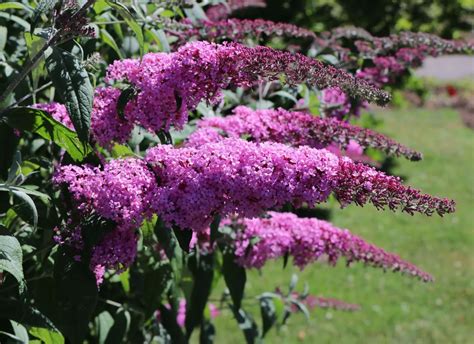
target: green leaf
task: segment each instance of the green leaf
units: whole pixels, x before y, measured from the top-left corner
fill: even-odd
[[[240,309],[245,287],[246,281],[246,272],[244,268],[235,263],[235,257],[233,253],[229,252],[223,252],[223,262],[222,271],[227,287],[229,290],[233,304],[233,305],[236,310]]]
[[[126,294],[128,294],[130,291],[130,271],[131,270],[127,269],[119,275],[120,281],[123,289]]]
[[[0,18],[4,18],[7,20],[12,21],[23,27],[26,30],[30,30],[30,25],[27,21],[23,19],[18,16],[14,15],[4,12],[0,12]]]
[[[114,320],[111,314],[107,311],[103,311],[96,317],[95,321],[98,333],[97,338],[99,342],[99,344],[104,344],[108,335],[110,330],[114,324]]]
[[[28,332],[24,326],[19,323],[15,321],[11,320],[10,322],[15,334],[23,343],[27,344],[29,341],[29,339]]]
[[[9,186],[9,189],[13,191],[20,191],[25,193],[31,195],[39,197],[46,199],[50,199],[50,198],[47,194],[37,191],[33,189],[29,189],[34,186],[32,185],[27,185],[23,184],[21,187],[13,186]]]
[[[65,342],[64,337],[58,332],[44,328],[34,327],[29,328],[29,333],[42,341],[42,343],[47,344],[64,344]]]
[[[36,308],[22,301],[9,298],[0,298],[0,303],[2,306],[0,309],[0,319],[11,319],[26,325],[34,327],[38,327],[47,328],[56,331],[58,330],[48,317],[47,317]]]
[[[189,253],[189,245],[192,238],[192,236],[193,232],[191,230],[187,230],[178,228],[174,227],[176,228],[173,228],[173,231],[181,249],[185,252]]]
[[[12,194],[17,197],[25,203],[30,209],[32,213],[33,225],[35,229],[37,228],[38,218],[38,213],[35,205],[33,201],[30,196],[29,196],[23,191],[16,189],[10,188]]]
[[[35,133],[48,140],[52,141],[59,146],[65,149],[74,161],[82,161],[86,155],[92,151],[90,145],[83,145],[78,138],[77,134],[59,122],[53,119],[46,111],[25,107],[17,107],[7,110],[1,114],[1,120],[13,128],[30,132]]]
[[[36,55],[40,50],[46,43],[46,39],[33,35],[27,31],[24,36],[25,36],[25,40],[30,58]],[[31,76],[32,86],[33,90],[38,88],[39,80],[43,73],[45,63],[44,56],[42,56],[39,62],[36,66],[31,72]]]
[[[295,288],[298,281],[298,275],[293,273],[289,284],[289,290],[288,295],[290,295]]]
[[[121,51],[112,35],[105,29],[101,29],[100,32],[100,37],[104,43],[105,43],[111,47],[117,54],[120,59],[123,59],[124,57]]]
[[[46,60],[46,66],[56,90],[64,101],[67,110],[79,138],[83,142],[88,142],[89,136],[90,121],[93,103],[93,88],[87,72],[79,59],[72,54],[59,48],[55,47],[50,55]]]
[[[142,299],[145,309],[145,313],[147,316],[151,316],[161,303],[164,297],[170,289],[173,282],[173,273],[170,264],[157,264],[151,271],[147,271],[144,276],[144,280],[143,287],[144,294]]]
[[[205,255],[200,255],[199,260],[196,254],[191,255],[188,260],[188,266],[193,276],[193,281],[194,281],[191,295],[186,305],[186,316],[185,325],[188,339],[190,338],[194,329],[201,324],[204,319],[204,313],[211,290],[213,280],[214,266],[214,253],[210,253]]]
[[[0,3],[0,11],[6,10],[9,9],[23,9],[29,11],[30,11],[30,8],[23,4],[19,2],[3,2],[5,3]]]
[[[136,156],[134,153],[128,146],[119,144],[115,144],[112,148],[110,152],[113,158],[133,157]]]
[[[130,313],[126,309],[120,308],[117,312],[114,317],[114,323],[109,332],[105,341],[105,344],[114,344],[121,343],[125,342],[126,337],[130,327],[131,319]]]
[[[59,321],[58,325],[65,337],[73,344],[81,344],[87,333],[89,321],[95,309],[98,298],[98,293],[95,276],[89,269],[87,265],[81,262],[77,262],[68,257],[65,253],[60,250],[55,260],[54,274],[56,283],[57,320]]]
[[[201,323],[199,342],[201,344],[212,344],[214,341],[216,331],[215,330],[215,326],[210,321],[206,320]]]
[[[246,312],[242,309],[236,309],[231,306],[230,307],[233,312],[235,318],[239,324],[239,328],[243,331],[247,344],[261,343],[258,327],[251,315]]]
[[[9,273],[18,281],[20,293],[24,292],[26,286],[24,281],[24,277],[22,263],[23,259],[22,250],[20,244],[16,238],[12,236],[6,236],[2,235],[0,238],[0,269]]]
[[[2,335],[8,338],[13,341],[8,341],[5,343],[14,344],[12,343],[21,344],[27,344],[27,342],[23,341],[22,338],[19,337],[10,333],[8,333],[4,331],[0,331],[0,335]]]
[[[130,28],[134,33],[139,45],[140,51],[140,55],[143,56],[144,54],[144,36],[142,30],[140,26],[129,11],[127,7],[121,3],[110,0],[106,1],[110,6],[116,10],[125,21]]]
[[[3,26],[0,26],[0,52],[3,52],[5,48],[7,42],[8,36],[7,37],[8,33],[7,27]]]
[[[264,338],[266,334],[276,322],[277,320],[276,308],[274,303],[272,299],[270,298],[260,298],[260,309],[262,320],[262,338]]]
[[[5,123],[0,122],[0,147],[2,147],[0,150],[0,179],[6,180],[8,175],[8,171],[13,161],[15,154],[17,150],[17,146],[19,142],[19,137],[15,133],[12,128]]]

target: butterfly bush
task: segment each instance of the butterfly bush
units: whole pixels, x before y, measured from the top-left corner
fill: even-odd
[[[271,36],[278,36],[292,38],[303,38],[313,40],[317,38],[315,32],[292,24],[275,22],[261,19],[227,19],[218,21],[199,21],[198,23],[189,25],[189,27],[180,32],[175,32],[171,33],[179,36],[179,40],[174,44],[179,46],[184,44],[189,41],[192,36],[197,40],[203,40],[215,42],[229,41],[238,42],[242,42],[249,38],[254,38],[258,39],[262,37]]]
[[[114,62],[108,69],[107,81],[125,81],[136,87],[139,93],[129,109],[125,113],[126,118],[152,131],[167,130],[172,125],[180,129],[187,120],[188,112],[194,110],[200,101],[206,101],[213,103],[220,99],[222,89],[232,86],[250,87],[261,80],[280,80],[283,75],[285,83],[292,85],[304,83],[320,88],[338,86],[351,96],[382,104],[387,102],[390,98],[389,94],[374,87],[368,83],[345,72],[304,55],[291,53],[261,46],[250,48],[237,43],[219,44],[204,42],[193,42],[187,44],[174,53],[152,53],[144,55],[142,60],[136,59],[127,59]]]
[[[143,219],[154,213],[159,215],[167,224],[197,231],[205,230],[216,215],[226,216],[232,214],[248,217],[259,216],[264,210],[277,208],[289,203],[299,206],[305,203],[311,206],[326,201],[332,191],[343,206],[353,203],[360,205],[371,203],[381,210],[387,206],[393,210],[398,209],[410,213],[419,212],[430,215],[436,212],[440,215],[454,211],[454,202],[424,194],[417,190],[402,185],[398,178],[388,176],[372,168],[335,155],[324,149],[320,150],[305,146],[294,148],[278,143],[252,143],[237,139],[227,139],[220,142],[205,144],[198,148],[191,147],[175,148],[169,145],[162,145],[149,149],[144,160],[134,158],[113,160],[105,165],[103,169],[68,165],[60,167],[54,179],[56,184],[65,184],[81,211],[95,211],[103,217],[131,227],[138,227]]]
[[[238,138],[246,137],[249,141],[258,142],[272,141],[297,146],[306,145],[315,148],[323,148],[335,144],[344,149],[353,147],[357,144],[364,148],[373,148],[384,152],[389,155],[404,156],[411,160],[421,160],[421,154],[406,147],[383,135],[369,129],[361,128],[333,118],[323,118],[303,112],[291,112],[281,108],[265,110],[253,110],[244,106],[238,106],[233,111],[232,115],[224,117],[208,117],[197,122],[198,129],[187,138],[186,145],[197,147],[205,143],[222,141],[225,137]]]
[[[356,75],[379,87],[396,81],[398,77],[406,73],[409,68],[415,68],[420,66],[425,58],[429,56],[437,56],[447,54],[472,54],[474,50],[474,41],[448,40],[426,33],[403,32],[399,34],[386,37],[375,37],[363,29],[351,27],[342,27],[323,34],[321,39],[315,41],[320,48],[331,49],[343,56],[343,60],[347,61],[353,59],[362,58],[372,62],[372,66],[365,67],[361,70],[357,71]],[[351,57],[352,51],[343,47],[346,42],[351,42],[356,48],[355,55]]]
[[[237,224],[243,228],[237,233],[235,244],[235,252],[238,263],[247,268],[261,268],[269,260],[273,260],[288,255],[292,257],[295,265],[302,269],[309,264],[323,257],[327,257],[329,264],[335,264],[341,256],[346,258],[347,263],[356,262],[362,262],[367,265],[391,271],[399,271],[419,278],[424,281],[432,281],[431,276],[410,263],[404,261],[397,256],[366,242],[362,239],[346,230],[340,229],[325,221],[308,218],[299,218],[291,213],[283,213],[269,212],[267,218],[242,219]]]

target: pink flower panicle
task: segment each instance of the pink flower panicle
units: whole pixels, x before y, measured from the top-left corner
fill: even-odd
[[[289,202],[297,205],[303,202],[313,204],[325,201],[333,187],[332,182],[338,166],[338,158],[328,152],[304,147],[297,149],[274,143],[255,144],[237,139],[228,139],[221,142],[206,144],[199,148],[190,147],[177,149],[170,146],[158,146],[147,151],[146,160],[153,170],[160,183],[159,197],[155,199],[153,206],[165,222],[177,225],[182,228],[189,228],[199,231],[206,229],[216,214],[223,216],[236,213],[242,216],[257,216],[265,209],[279,207]]]
[[[252,48],[236,43],[216,44],[205,42],[191,42],[180,48],[177,52],[169,54],[159,53],[146,54],[141,61],[130,59],[115,62],[108,68],[107,81],[122,80],[129,82],[139,90],[139,94],[133,103],[133,107],[124,113],[126,117],[152,131],[167,129],[172,124],[180,128],[187,119],[187,112],[195,109],[200,101],[205,100],[212,103],[219,99],[221,90],[230,86],[251,86],[262,79],[277,80],[283,75],[287,84],[293,85],[307,83],[320,89],[333,86],[337,86],[352,97],[365,99],[382,104],[386,103],[390,98],[389,94],[374,87],[367,82],[338,69],[306,56],[260,46]]]
[[[408,68],[419,67],[425,57],[421,51],[410,48],[402,48],[394,56],[380,57],[376,57],[373,59],[374,67],[367,67],[361,70],[357,71],[356,76],[368,81],[374,85],[381,87],[386,84],[395,81],[398,77],[406,72]]]
[[[402,32],[399,34],[395,34],[388,37],[373,37],[365,40],[371,43],[370,45],[374,53],[378,55],[393,53],[403,48],[407,48],[420,49],[428,54],[432,56],[437,56],[443,54],[472,54],[474,51],[474,41],[450,40],[444,39],[432,34],[417,32]]]
[[[355,44],[359,52],[369,57],[380,56],[389,56],[404,48],[420,49],[430,55],[435,56],[443,54],[469,54],[474,52],[474,42],[461,40],[448,40],[432,34],[420,32],[403,32],[385,37],[375,37],[365,30],[361,28],[353,27],[338,27],[329,32],[323,33],[322,38],[331,43],[335,44],[343,38]]]
[[[278,80],[282,74],[285,78],[285,82],[290,85],[295,85],[305,83],[318,89],[322,89],[336,86],[353,98],[365,100],[382,105],[386,104],[390,99],[390,94],[375,87],[361,78],[357,78],[341,70],[323,63],[315,59],[299,54],[276,50],[268,47],[260,46],[252,48],[246,48],[236,43],[228,45],[240,50],[239,58],[244,62],[237,64],[241,77],[247,82],[252,81],[256,82],[261,77],[271,80]]]
[[[56,172],[53,180],[56,185],[66,184],[71,195],[77,205],[77,209],[86,213],[94,210],[103,217],[121,224],[125,224],[136,228],[140,226],[144,218],[150,216],[149,207],[151,200],[155,195],[157,187],[155,177],[147,167],[145,161],[138,159],[117,159],[109,161],[102,170],[96,167],[68,165],[60,167]]]
[[[421,154],[406,147],[383,135],[369,129],[362,128],[331,118],[323,118],[302,112],[291,112],[281,108],[265,110],[253,110],[244,106],[238,106],[233,111],[233,115],[222,117],[209,117],[198,122],[198,130],[188,137],[185,145],[197,147],[208,142],[217,142],[222,140],[226,137],[237,138],[247,137],[249,141],[256,142],[272,141],[298,147],[304,145],[316,148],[322,148],[334,144],[344,149],[348,149],[352,141],[357,143],[364,148],[371,148],[383,151],[389,155],[404,156],[411,160],[421,160]]]
[[[354,164],[351,160],[341,159],[337,179],[337,185],[334,192],[342,206],[353,203],[361,206],[369,202],[373,204],[377,209],[383,209],[388,206],[389,210],[394,210],[399,209],[412,215],[417,212],[430,216],[436,211],[441,217],[445,214],[454,212],[455,208],[455,202],[451,200],[438,198],[422,193],[418,190],[402,185],[398,177],[388,176],[381,172],[379,172],[373,168],[362,164]]]
[[[419,67],[427,56],[437,56],[445,54],[472,54],[474,50],[474,41],[447,40],[431,34],[423,33],[404,32],[386,37],[375,37],[363,29],[354,27],[342,27],[323,34],[316,42],[320,48],[328,48],[339,54],[344,61],[349,61],[361,57],[371,60],[375,66],[365,68],[357,73],[358,76],[370,82],[378,87],[393,82],[409,68]],[[357,52],[355,56],[351,55],[351,50],[344,48],[347,42],[356,46]]]
[[[266,4],[265,0],[229,0],[225,3],[221,3],[210,7],[206,10],[206,15],[210,21],[217,21],[228,18],[231,13],[238,10],[243,9],[250,7],[256,7],[265,8]]]
[[[202,21],[192,26],[180,34],[179,32],[180,40],[175,44],[182,45],[189,41],[191,37],[201,40],[216,42],[230,41],[237,42],[242,42],[248,38],[254,38],[258,39],[264,36],[281,36],[291,38],[308,38],[313,40],[317,38],[314,32],[307,29],[301,28],[292,24],[274,22],[261,19],[229,19],[218,21]]]
[[[454,202],[425,195],[417,190],[403,186],[398,179],[384,174],[362,164],[357,164],[346,158],[340,158],[326,150],[319,150],[304,146],[296,148],[276,143],[255,143],[229,138],[220,142],[205,144],[198,148],[190,147],[177,148],[167,145],[162,145],[149,149],[144,160],[132,158],[110,161],[101,169],[84,166],[62,166],[54,177],[55,184],[66,184],[80,212],[95,211],[100,215],[121,225],[137,228],[144,218],[150,218],[153,213],[159,215],[166,224],[196,231],[205,231],[216,214],[227,216],[233,214],[248,217],[259,216],[264,210],[277,208],[289,203],[298,206],[305,203],[311,206],[326,200],[333,190],[343,206],[353,202],[360,205],[370,202],[380,209],[387,205],[393,210],[398,208],[409,213],[420,212],[429,215],[436,211],[440,215],[454,211]]]
[[[370,266],[383,269],[387,271],[398,271],[417,277],[426,282],[432,280],[431,276],[410,263],[404,261],[394,254],[388,253],[382,249],[366,242],[358,236],[352,234],[347,230],[340,229],[325,221],[312,218],[298,218],[295,214],[270,212],[267,218],[240,219],[241,229],[237,232],[235,253],[238,264],[248,268],[261,268],[268,260],[280,258],[287,254],[293,257],[294,264],[302,269],[309,264],[323,257],[327,257],[330,264],[335,264],[340,257],[345,257],[348,264],[352,262],[362,262]]]
[[[155,185],[154,175],[144,167],[144,161],[136,159],[125,159],[121,160],[114,160],[105,165],[103,170],[85,165],[80,167],[72,165],[62,166],[57,170],[53,179],[56,185],[66,184],[79,213],[85,215],[95,211],[102,217],[113,221],[117,224],[114,229],[106,234],[97,245],[93,246],[90,264],[92,271],[103,271],[107,269],[115,269],[120,271],[131,265],[135,259],[137,239],[136,230],[141,224],[144,218],[150,216],[149,210],[149,198],[153,197]],[[68,225],[60,233],[57,240],[79,251],[83,248],[81,226],[72,227]],[[103,277],[96,275],[98,283]]]

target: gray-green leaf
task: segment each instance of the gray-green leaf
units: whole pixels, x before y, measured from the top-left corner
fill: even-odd
[[[18,281],[20,293],[23,293],[25,287],[23,271],[22,264],[23,257],[21,248],[20,244],[16,238],[12,236],[0,236],[0,269],[9,273]]]

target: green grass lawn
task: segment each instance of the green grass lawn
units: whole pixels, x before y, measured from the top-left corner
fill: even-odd
[[[281,261],[268,266],[260,272],[254,271],[250,273],[247,286],[247,296],[252,296],[279,286],[286,287],[293,273],[298,272],[300,278],[299,287],[303,288],[304,281],[308,281],[312,294],[337,298],[360,305],[362,309],[356,313],[318,309],[313,310],[309,323],[301,313],[292,317],[286,326],[277,331],[273,328],[266,338],[267,343],[467,343],[474,341],[474,179],[474,132],[464,127],[455,111],[441,110],[406,109],[395,111],[385,111],[378,114],[384,121],[381,131],[424,154],[422,162],[410,162],[400,158],[394,172],[407,177],[407,183],[430,193],[455,199],[457,203],[457,212],[444,218],[376,211],[371,205],[364,208],[353,206],[341,210],[334,206],[331,221],[339,226],[347,228],[371,242],[414,263],[435,277],[435,283],[426,284],[412,278],[395,273],[384,273],[380,270],[357,265],[346,268],[342,260],[336,267],[329,267],[323,264],[316,264],[300,272],[290,266],[283,270]],[[241,343],[245,340],[229,312],[225,312],[216,319],[217,334],[216,343]],[[260,323],[260,314],[256,305],[249,304],[245,306]]]

